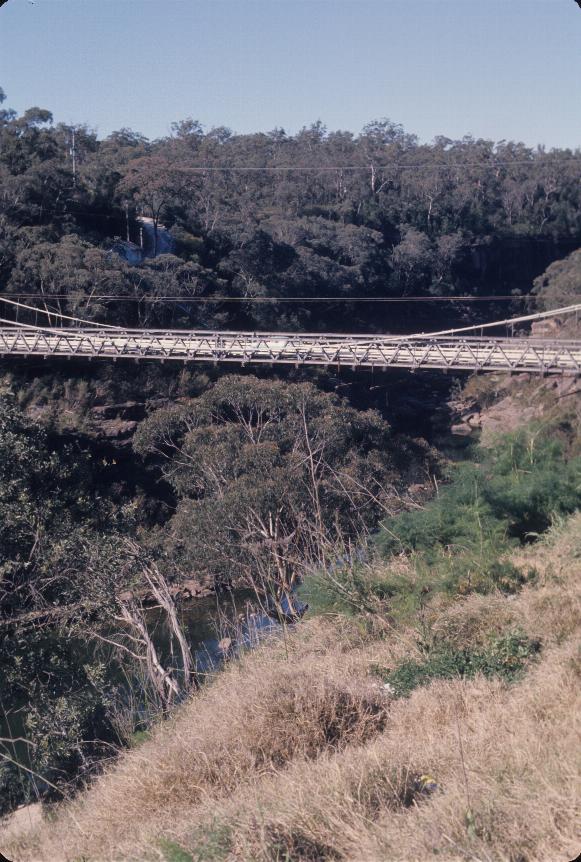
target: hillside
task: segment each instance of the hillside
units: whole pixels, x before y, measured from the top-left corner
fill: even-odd
[[[312,609],[306,620],[272,642],[235,660],[73,802],[9,846],[16,859],[111,862],[164,859],[168,862],[259,860],[380,862],[386,858],[408,862],[435,857],[452,862],[466,859],[530,862],[575,858],[579,850],[579,710],[581,579],[581,516],[570,513],[579,484],[577,397],[572,392],[564,410],[560,388],[537,382],[535,426],[519,426],[510,437],[487,436],[476,462],[483,473],[483,498],[465,498],[463,471],[474,469],[467,460],[457,468],[437,499],[389,521],[381,556],[305,583]],[[479,382],[482,415],[504,409],[496,394],[500,381]],[[525,383],[504,381],[504,399],[532,398]],[[479,529],[474,544],[470,525],[474,516]],[[388,550],[395,532],[400,549]]]
[[[3,357],[0,379],[0,818],[0,850],[28,862],[127,862],[133,860],[232,862],[459,858],[542,862],[551,846],[571,855],[577,773],[567,703],[575,691],[581,491],[580,399],[576,380],[329,368],[173,364],[52,359]],[[580,150],[531,148],[517,142],[438,137],[428,145],[388,118],[370,122],[356,135],[315,123],[296,132],[241,134],[186,119],[157,141],[125,128],[101,138],[90,128],[57,123],[44,107],[17,112],[0,109],[0,301],[4,323],[55,325],[55,319],[130,327],[373,333],[430,331],[576,303],[581,292]],[[579,337],[575,315],[551,322],[551,336]],[[252,651],[261,631],[274,628],[277,634]],[[36,827],[21,830],[34,812]]]
[[[581,519],[577,515],[552,530],[541,545],[517,558],[537,568],[539,581],[516,596],[476,595],[429,614],[430,631],[455,649],[472,651],[515,631],[542,642],[542,651],[521,680],[508,685],[502,676],[439,681],[415,690],[408,699],[393,699],[373,670],[392,667],[413,656],[422,661],[415,628],[394,627],[375,638],[353,620],[310,620],[282,644],[271,645],[235,664],[134,750],[63,814],[11,848],[15,858],[26,860],[212,860],[381,860],[466,859],[522,860],[573,859],[577,855],[580,781],[578,754]]]

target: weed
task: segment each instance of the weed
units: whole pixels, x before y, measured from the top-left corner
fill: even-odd
[[[137,730],[132,733],[129,743],[130,747],[133,748],[138,747],[150,738],[150,732],[146,730]]]
[[[376,547],[391,568],[403,554],[415,572],[414,580],[390,578],[370,586],[370,591],[389,603],[390,612],[397,614],[401,607],[419,606],[421,593],[443,592],[453,596],[476,592],[484,594],[495,590],[514,595],[523,585],[537,580],[535,568],[521,569],[506,558],[516,544],[537,540],[550,526],[581,505],[581,458],[566,459],[563,445],[546,429],[541,431],[531,428],[500,437],[494,450],[481,449],[476,462],[455,465],[437,496],[422,509],[405,512],[385,523],[376,537]]]
[[[356,600],[357,593],[352,593],[353,581],[344,571],[339,571],[332,580],[326,573],[317,572],[310,574],[299,588],[298,593],[300,600],[308,604],[310,613],[315,615],[336,614],[351,616],[357,611]]]
[[[167,839],[160,839],[159,846],[163,854],[165,862],[195,862],[194,858],[190,853],[186,851],[175,842]]]
[[[416,687],[429,684],[434,679],[470,678],[480,673],[487,677],[497,676],[507,681],[513,681],[521,675],[529,659],[539,652],[540,644],[538,640],[530,640],[519,632],[514,632],[492,639],[488,648],[483,650],[455,649],[446,645],[440,645],[430,650],[424,661],[405,660],[390,670],[372,665],[372,671],[393,688],[395,697],[408,696]]]
[[[189,836],[188,845],[193,848],[190,854],[183,856],[183,862],[220,862],[225,860],[231,849],[231,829],[225,824],[214,822],[204,827],[199,827]],[[182,862],[182,857],[176,856],[172,862]]]

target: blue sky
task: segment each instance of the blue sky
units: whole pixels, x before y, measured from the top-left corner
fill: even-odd
[[[371,119],[388,116],[427,141],[440,133],[456,139],[469,132],[478,137],[522,140],[528,144],[581,147],[581,11],[572,0],[33,0],[10,0],[0,11],[0,84],[8,95],[7,104],[19,111],[33,105],[50,108],[58,121],[90,124],[101,136],[126,125],[151,137],[167,135],[172,121],[192,116],[208,127],[223,124],[241,133],[282,127],[291,132],[320,118],[328,127],[358,131]]]

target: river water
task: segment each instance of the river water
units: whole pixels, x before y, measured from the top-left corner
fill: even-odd
[[[181,602],[178,607],[178,615],[189,645],[196,670],[200,674],[208,673],[218,668],[227,656],[234,655],[241,650],[254,647],[263,639],[280,631],[280,625],[260,608],[253,593],[241,591],[234,591],[221,595]],[[162,612],[151,610],[147,616],[155,635],[156,644],[165,662],[171,665],[169,634]]]
[[[198,684],[202,683],[208,675],[218,670],[225,660],[257,645],[264,639],[281,632],[281,626],[262,610],[253,593],[235,591],[214,596],[182,602],[177,606],[178,616],[190,648]],[[88,642],[74,636],[68,644],[78,664],[99,660],[106,663],[111,693],[115,692],[116,710],[129,710],[136,729],[148,727],[154,713],[147,689],[139,672],[139,664],[131,666],[115,659],[115,650],[108,644],[101,650],[99,641]],[[0,713],[0,764],[7,761],[21,764],[22,768],[14,773],[13,780],[20,785],[26,785],[33,798],[51,789],[40,775],[30,775],[30,750],[24,741],[27,735],[26,719],[28,696],[24,691],[20,697],[2,704],[5,711]],[[179,679],[181,655],[172,641],[163,611],[152,608],[146,611],[147,626],[163,666],[175,670]],[[58,652],[58,636],[48,631],[42,637],[47,653]],[[110,638],[118,637],[119,631],[109,631]],[[74,687],[63,697],[74,696]],[[0,813],[6,800],[0,800]],[[67,691],[66,679],[61,681]]]

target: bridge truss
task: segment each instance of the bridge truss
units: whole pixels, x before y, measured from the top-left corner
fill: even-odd
[[[256,363],[307,365],[325,365],[357,368],[446,369],[450,370],[528,372],[538,374],[581,375],[581,340],[564,340],[556,338],[515,337],[503,338],[457,334],[443,334],[400,336],[301,334],[168,330],[138,330],[100,327],[39,327],[14,324],[0,328],[0,355],[75,357],[116,360],[175,360],[187,362]]]

